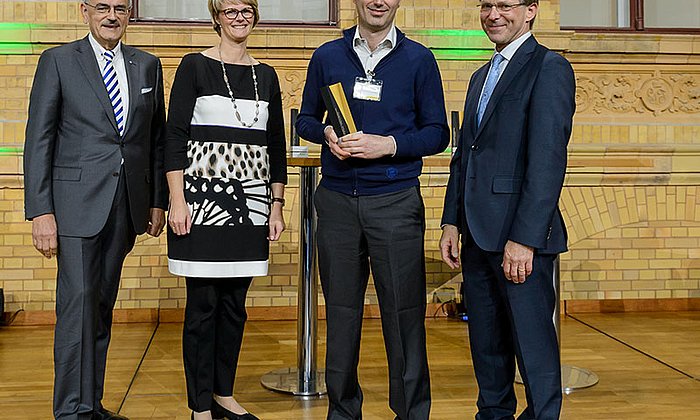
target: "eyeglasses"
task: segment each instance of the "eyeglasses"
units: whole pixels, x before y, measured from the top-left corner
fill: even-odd
[[[97,13],[101,15],[108,15],[113,8],[115,14],[119,16],[127,16],[130,12],[132,8],[123,5],[111,6],[103,3],[99,3],[95,5],[89,4],[91,3],[84,2],[82,3],[93,8]]]
[[[232,8],[229,8],[222,11],[226,18],[232,20],[236,20],[240,14],[244,19],[249,20],[255,16],[255,11],[251,8],[245,8],[240,10]]]
[[[491,3],[481,3],[476,6],[479,8],[481,13],[487,15],[491,13],[494,8],[501,14],[509,13],[509,12],[518,7],[526,4],[521,2],[519,3],[514,3],[510,4],[506,3],[499,3],[495,4]]]

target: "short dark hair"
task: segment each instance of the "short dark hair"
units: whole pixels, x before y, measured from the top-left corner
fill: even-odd
[[[533,4],[537,4],[539,7],[539,0],[522,0],[522,2],[526,7],[531,5]],[[534,25],[534,22],[536,18],[536,15],[529,23],[530,29],[532,29]]]

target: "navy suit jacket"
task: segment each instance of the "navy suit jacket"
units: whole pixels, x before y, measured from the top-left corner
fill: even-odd
[[[472,75],[467,94],[459,144],[450,165],[450,172],[443,212],[442,223],[458,226],[465,239],[472,238],[476,245],[485,251],[502,252],[508,240],[533,247],[541,254],[555,254],[568,250],[566,229],[558,205],[567,163],[567,145],[570,137],[575,106],[575,82],[573,70],[567,60],[538,43],[534,37],[530,37],[517,51],[507,66],[494,91],[483,116],[481,125],[477,127],[476,116],[478,102],[490,65],[483,66]]]

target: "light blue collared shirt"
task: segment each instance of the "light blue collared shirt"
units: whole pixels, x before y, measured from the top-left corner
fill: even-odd
[[[502,51],[493,53],[502,55],[504,59],[500,65],[500,71],[498,79],[499,80],[505,71],[507,66],[510,62],[517,51],[532,35],[530,30],[512,42],[505,47]],[[489,69],[490,74],[495,69]],[[480,98],[483,93],[484,86],[481,93]],[[488,74],[487,77],[488,80]]]

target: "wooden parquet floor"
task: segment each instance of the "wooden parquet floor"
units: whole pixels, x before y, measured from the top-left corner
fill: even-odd
[[[597,386],[565,395],[562,418],[570,420],[655,419],[700,419],[700,312],[687,313],[585,314],[565,318],[562,322],[562,363],[591,369],[601,378]],[[181,358],[181,324],[119,324],[114,326],[108,364],[105,406],[133,419],[189,419]],[[240,361],[235,391],[237,399],[249,410],[265,420],[325,419],[327,400],[320,398],[305,400],[271,392],[260,386],[260,377],[268,371],[293,365],[296,359],[295,322],[254,321],[248,323]],[[8,327],[0,329],[0,420],[50,419],[52,387],[52,327]],[[433,405],[431,418],[437,420],[474,418],[477,389],[470,362],[465,323],[442,319],[429,319],[427,324]],[[360,378],[365,397],[364,419],[394,419],[387,403],[388,393],[386,359],[379,320],[365,320],[360,365]],[[523,386],[516,386],[519,399],[524,402]],[[321,365],[325,343],[321,340],[319,347]],[[320,335],[324,338],[323,322],[320,322]]]

